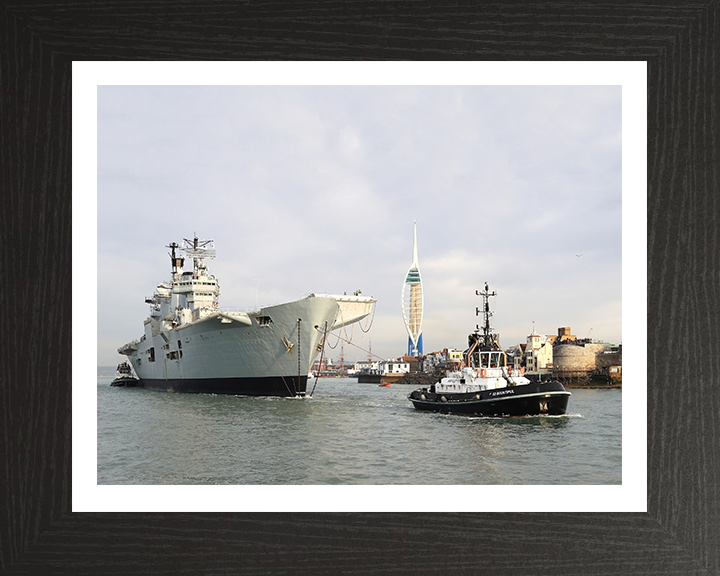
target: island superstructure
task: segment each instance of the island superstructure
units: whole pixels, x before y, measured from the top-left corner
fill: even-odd
[[[212,240],[200,240],[196,237],[179,245],[174,242],[169,244],[172,270],[170,280],[157,284],[153,295],[145,300],[150,306],[150,314],[144,322],[144,332],[140,339],[128,343],[118,349],[119,353],[127,356],[142,387],[164,391],[269,396],[304,396],[310,367],[320,352],[327,334],[334,329],[359,321],[369,315],[375,300],[369,297],[344,295],[312,294],[299,300],[244,312],[224,310],[220,306],[220,284],[204,262],[217,256]],[[192,270],[184,270],[185,257],[193,260]]]

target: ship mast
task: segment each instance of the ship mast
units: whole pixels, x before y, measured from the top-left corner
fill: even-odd
[[[177,280],[180,275],[182,275],[184,262],[184,258],[176,256],[176,249],[181,247],[177,243],[173,242],[166,246],[171,249],[171,255],[170,253],[173,278],[174,281]]]
[[[341,368],[340,372],[341,376],[344,375],[344,343],[342,343],[341,346]]]
[[[492,333],[492,329],[490,325],[490,318],[493,314],[489,306],[489,297],[497,295],[495,291],[491,292],[489,290],[488,284],[486,281],[484,291],[481,292],[476,290],[476,295],[483,296],[483,311],[484,323],[482,329],[483,333],[482,338],[482,345],[487,349],[492,349],[499,348],[497,341],[496,335]],[[476,308],[476,316],[480,314],[480,309]]]

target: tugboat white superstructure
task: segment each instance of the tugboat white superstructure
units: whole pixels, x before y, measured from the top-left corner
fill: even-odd
[[[131,367],[128,362],[122,362],[117,367],[114,379],[111,383],[111,386],[118,387],[134,387],[138,385],[138,380],[134,375]]]
[[[489,296],[494,296],[495,292],[490,293],[486,282],[484,292],[475,292],[484,298],[484,322],[482,335],[477,330],[469,336],[469,347],[465,354],[464,365],[456,370],[449,371],[446,376],[428,389],[424,388],[413,391],[408,397],[416,409],[452,413],[492,416],[557,415],[565,414],[570,394],[558,381],[533,382],[524,376],[521,370],[515,369],[508,365],[506,355],[497,342],[497,335],[492,333],[490,322]]]
[[[356,296],[312,295],[300,300],[246,312],[226,311],[219,307],[220,287],[216,278],[209,273],[205,260],[215,258],[215,248],[211,240],[203,241],[196,237],[181,244],[169,243],[172,271],[171,281],[158,284],[152,297],[146,298],[146,303],[150,304],[150,316],[145,320],[143,337],[119,348],[117,352],[127,356],[139,380],[139,386],[165,391],[270,396],[301,396],[305,394],[310,366],[321,350],[328,331],[359,321],[369,315],[375,302],[372,298]],[[193,262],[192,271],[184,271],[184,258],[177,253],[181,249]]]

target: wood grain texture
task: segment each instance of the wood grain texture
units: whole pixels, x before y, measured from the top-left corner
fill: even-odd
[[[4,574],[317,574],[720,575],[720,355],[717,350],[720,303],[718,216],[720,149],[719,30],[718,2],[583,2],[501,3],[416,1],[367,3],[357,1],[287,2],[169,0],[30,3],[13,0],[0,4],[0,184],[3,195],[0,289],[2,338],[0,349],[0,572]],[[166,60],[238,59],[648,60],[648,114],[648,514],[71,514],[71,64],[72,60]]]

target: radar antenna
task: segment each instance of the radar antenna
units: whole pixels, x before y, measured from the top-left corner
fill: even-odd
[[[213,240],[200,240],[195,235],[192,241],[185,238],[182,240],[191,247],[185,246],[180,247],[185,251],[187,257],[193,258],[194,266],[193,274],[197,274],[201,271],[205,272],[207,268],[204,262],[204,259],[214,259],[216,255],[216,252]]]

